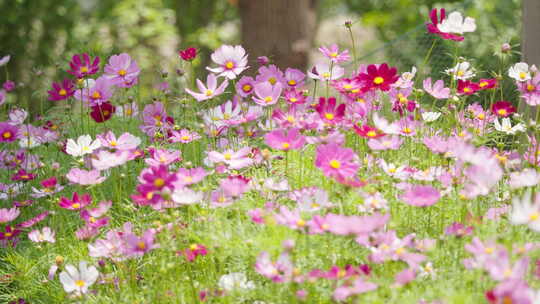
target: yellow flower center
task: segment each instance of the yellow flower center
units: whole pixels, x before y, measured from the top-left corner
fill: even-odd
[[[80,72],[83,73],[87,73],[88,71],[88,67],[84,66],[83,65],[80,69]]]
[[[81,207],[80,203],[73,203],[71,206],[72,208],[77,209]]]
[[[519,75],[520,80],[521,79],[525,79],[527,75],[525,72],[520,72]]]
[[[141,250],[145,250],[146,249],[146,245],[143,241],[139,241],[137,244],[137,248]]]
[[[76,280],[75,283],[76,286],[80,287],[84,287],[86,283],[82,280]]]
[[[462,90],[466,93],[472,92],[470,91],[472,90],[468,87],[466,87]]]
[[[343,87],[343,89],[348,90],[352,89],[352,85],[348,84],[344,84]]]
[[[333,120],[335,116],[333,115],[335,114],[330,113],[326,113],[325,116],[326,119],[329,120]]]
[[[7,232],[4,234],[6,238],[7,236],[8,238],[12,236],[13,234],[9,232]]]
[[[227,61],[225,65],[226,68],[229,69],[233,69],[235,65],[234,64],[232,61]]]
[[[247,84],[245,84],[242,88],[242,89],[244,92],[248,92],[251,91],[252,87],[251,85]]]
[[[497,110],[497,113],[502,116],[504,116],[508,114],[507,110],[505,109],[501,109]]]
[[[410,128],[406,127],[402,129],[402,131],[407,134],[410,134],[412,131]]]
[[[339,169],[341,167],[341,163],[337,160],[331,160],[329,163],[330,167],[334,168],[335,169]]]
[[[264,98],[265,103],[269,103],[273,101],[273,98],[270,96],[268,96]]]
[[[384,78],[379,76],[378,76],[374,78],[373,83],[377,85],[379,85],[383,83],[384,82]]]
[[[530,84],[528,84],[527,87],[527,91],[531,92],[535,90],[536,88],[534,85]]]
[[[64,89],[60,89],[62,90],[59,90],[58,94],[61,96],[66,96],[67,95],[67,91]]]
[[[300,219],[298,220],[297,220],[296,224],[298,225],[296,226],[303,227],[307,224],[306,223],[304,220]]]
[[[193,244],[191,245],[190,246],[190,250],[194,251],[198,249],[199,248],[197,244]]]
[[[190,139],[190,137],[186,135],[185,135],[180,138],[185,141],[186,141]]]
[[[12,133],[8,131],[5,131],[2,135],[2,136],[4,139],[8,139],[12,137]]]
[[[486,254],[491,254],[493,253],[495,249],[492,247],[486,247],[485,250],[484,250]]]
[[[127,71],[123,69],[122,69],[118,71],[118,75],[121,76],[125,76],[127,73]]]
[[[488,84],[489,83],[485,81],[481,81],[483,82],[480,82],[479,86],[482,88],[486,87]]]
[[[329,57],[335,58],[339,55],[338,54],[337,52],[333,52],[329,54],[331,56]]]
[[[95,90],[91,97],[93,99],[97,99],[101,98],[101,96],[100,92],[96,91]]]
[[[298,101],[298,99],[294,97],[293,97],[288,100],[293,103],[294,103]]]
[[[287,116],[286,120],[291,123],[292,123],[296,120],[295,119],[293,116],[289,115],[290,116]]]
[[[294,86],[298,83],[296,81],[291,79],[291,80],[288,81],[288,83],[290,86]]]
[[[282,148],[284,149],[288,149],[290,146],[290,144],[286,142],[282,143]]]
[[[484,120],[485,118],[485,114],[483,113],[481,113],[477,115],[477,118],[480,120]]]
[[[395,253],[398,255],[400,255],[404,253],[405,251],[406,250],[402,247],[401,247],[397,249],[396,248]]]
[[[231,153],[228,152],[224,154],[225,161],[226,160],[231,160],[232,156]]]
[[[531,221],[535,221],[539,219],[540,217],[540,213],[537,211],[533,212],[531,215],[530,213],[529,220]]]
[[[465,72],[462,70],[458,70],[456,74],[458,74],[456,75],[460,77],[464,76]]]
[[[325,79],[326,79],[330,78],[331,74],[329,72],[325,72],[320,75]]]
[[[377,133],[375,131],[371,130],[366,133],[367,137],[376,137],[377,135]]]
[[[275,77],[271,77],[267,80],[271,83],[270,84],[274,85],[277,81]]]
[[[208,89],[209,90],[206,90],[205,94],[208,98],[209,97],[213,95],[213,91]]]
[[[165,184],[165,183],[164,179],[160,178],[158,178],[154,180],[154,186],[159,188],[164,186]]]

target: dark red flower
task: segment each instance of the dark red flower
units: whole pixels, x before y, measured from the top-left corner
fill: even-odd
[[[30,173],[23,169],[19,169],[18,172],[13,175],[11,179],[14,181],[27,181],[32,180],[34,179],[36,175],[32,173]]]
[[[191,61],[195,59],[197,55],[197,49],[192,47],[189,47],[184,50],[180,50],[179,53],[180,57],[185,61]]]
[[[93,119],[95,121],[99,123],[109,120],[112,116],[116,110],[116,109],[110,102],[106,102],[99,105],[96,105],[92,107],[92,111],[90,115]]]
[[[444,8],[440,9],[440,16],[438,16],[438,10],[433,8],[430,14],[431,23],[426,23],[426,25],[428,32],[435,34],[446,40],[462,41],[464,38],[463,36],[455,35],[456,34],[445,33],[441,32],[438,28],[438,24],[442,22],[446,17]]]
[[[507,117],[516,112],[516,108],[509,102],[507,101],[498,101],[493,104],[491,109],[492,113],[500,117]]]
[[[21,232],[22,231],[18,229],[10,226],[6,226],[4,232],[0,232],[0,240],[11,240],[18,236]]]
[[[471,95],[475,93],[480,89],[478,85],[478,84],[475,83],[468,80],[458,80],[457,92],[462,95]]]
[[[395,67],[390,68],[386,63],[382,63],[384,64],[378,65],[372,64],[368,66],[366,72],[358,75],[357,79],[361,81],[364,87],[363,90],[366,91],[374,89],[379,89],[382,91],[386,91],[390,90],[390,86],[398,80],[399,76]]]
[[[54,101],[64,100],[74,95],[75,91],[75,88],[73,83],[70,79],[66,79],[61,83],[52,82],[52,90],[48,91],[49,96],[49,100]]]

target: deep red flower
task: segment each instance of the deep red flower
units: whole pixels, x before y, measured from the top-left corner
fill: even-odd
[[[34,179],[36,175],[32,173],[30,173],[23,169],[19,169],[18,172],[13,175],[11,179],[14,181],[27,181],[32,180]]]
[[[0,240],[11,240],[18,236],[21,232],[22,231],[18,229],[10,226],[6,226],[4,232],[0,232]]]
[[[61,83],[52,82],[52,90],[48,91],[49,96],[49,100],[54,101],[64,100],[74,95],[75,91],[75,88],[73,83],[70,79],[66,79]]]
[[[386,135],[386,134],[374,127],[372,127],[368,125],[358,126],[359,125],[354,125],[354,129],[357,134],[363,137],[368,138],[378,138]]]
[[[498,101],[493,104],[491,109],[492,113],[500,117],[507,117],[516,112],[516,108],[509,102],[507,101]]]
[[[180,57],[185,61],[191,61],[195,59],[197,55],[197,49],[192,47],[189,47],[184,50],[180,50],[179,53]]]
[[[110,102],[106,102],[99,105],[96,105],[92,107],[92,111],[90,115],[93,119],[95,121],[99,123],[109,120],[112,116],[115,113],[116,109]]]
[[[438,24],[442,22],[446,17],[444,8],[440,9],[440,16],[438,16],[438,10],[433,8],[430,14],[431,23],[426,23],[426,25],[428,32],[435,34],[446,40],[461,41],[465,38],[462,36],[448,33],[444,33],[439,30],[438,28]]]
[[[458,80],[458,84],[457,89],[458,93],[462,95],[471,95],[475,93],[480,89],[478,84],[470,81],[468,80]]]
[[[390,86],[398,80],[399,76],[395,67],[390,68],[386,63],[382,63],[384,64],[378,65],[372,64],[368,66],[366,72],[358,75],[357,79],[361,81],[364,87],[363,90],[368,91],[374,89],[379,89],[382,91],[386,91],[390,90]]]

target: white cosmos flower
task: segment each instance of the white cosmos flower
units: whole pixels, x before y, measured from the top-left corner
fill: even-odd
[[[517,63],[511,67],[510,68],[508,72],[508,76],[516,80],[516,81],[523,82],[527,81],[531,79],[531,75],[528,64],[524,62],[521,62]]]
[[[255,288],[255,284],[251,281],[248,281],[246,276],[244,273],[236,272],[237,273],[232,273],[224,275],[219,279],[218,284],[219,288],[226,291],[230,291],[244,289],[251,289]]]
[[[34,137],[30,136],[28,137],[22,137],[19,141],[19,146],[22,148],[33,148],[38,146],[42,144]]]
[[[189,205],[194,204],[200,202],[203,198],[203,193],[199,191],[195,191],[186,187],[182,187],[184,188],[176,189],[172,194],[172,200],[176,203],[182,205]]]
[[[438,119],[441,115],[441,113],[439,112],[424,112],[421,114],[424,121],[428,122],[432,122]]]
[[[510,217],[510,222],[515,225],[522,225],[526,224],[529,228],[535,231],[540,232],[540,202],[537,196],[536,202],[533,202],[531,198],[531,191],[527,190],[522,198],[514,197],[513,202],[512,209]]]
[[[66,146],[66,152],[70,155],[75,157],[79,157],[87,154],[91,154],[95,150],[101,147],[101,142],[97,139],[93,141],[90,135],[83,135],[78,138],[76,142],[72,139],[68,139]]]
[[[464,19],[460,12],[451,12],[449,16],[440,23],[437,27],[441,32],[446,33],[450,33],[457,34],[461,35],[466,32],[474,32],[476,29],[475,19],[468,17]]]
[[[66,265],[65,271],[61,272],[59,276],[61,282],[63,286],[65,291],[69,293],[73,292],[80,293],[87,293],[89,287],[95,283],[99,275],[98,270],[93,266],[87,267],[87,262],[81,261],[78,269],[70,264]]]
[[[55,233],[51,228],[47,227],[43,227],[41,231],[37,229],[32,231],[28,234],[28,237],[31,241],[36,242],[46,242],[55,243]]]
[[[502,132],[506,134],[516,134],[517,132],[521,132],[525,131],[525,127],[526,126],[521,123],[516,124],[518,125],[512,126],[511,123],[510,118],[502,118],[502,125],[497,118],[496,120],[495,118],[494,125],[496,130]]]
[[[465,61],[459,63],[453,68],[445,70],[445,71],[448,75],[452,75],[455,79],[464,80],[470,79],[471,78],[475,76],[474,70],[471,67],[469,62]]]

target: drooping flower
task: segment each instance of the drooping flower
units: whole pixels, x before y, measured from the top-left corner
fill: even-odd
[[[450,88],[444,87],[444,83],[443,80],[437,80],[433,85],[431,79],[432,78],[428,78],[423,81],[423,86],[424,90],[432,96],[437,99],[446,99],[450,97]]]
[[[319,145],[316,150],[316,156],[315,165],[323,171],[324,175],[331,177],[351,177],[355,176],[359,167],[357,156],[351,148],[343,148],[338,145],[333,143],[323,145]]]
[[[323,46],[319,48],[319,51],[325,56],[330,59],[333,63],[338,64],[345,62],[351,59],[348,50],[344,50],[344,51],[340,53],[339,50],[338,46],[335,44],[333,44],[329,47],[327,47]]]
[[[69,293],[75,292],[84,294],[88,292],[88,288],[94,284],[97,280],[99,273],[96,267],[92,266],[88,267],[86,261],[80,261],[78,269],[70,264],[66,265],[65,270],[60,273],[59,277],[65,291]]]
[[[362,81],[366,91],[374,89],[378,89],[382,91],[389,91],[391,87],[399,78],[399,76],[395,67],[390,68],[387,63],[384,63],[379,65],[371,64],[369,65],[364,73],[360,73],[357,77],[360,81]]]
[[[188,93],[194,97],[198,102],[206,100],[211,99],[222,94],[228,85],[228,81],[226,78],[218,87],[217,82],[217,78],[213,73],[209,73],[207,77],[207,82],[206,87],[203,82],[197,79],[197,85],[199,89],[200,93],[197,93],[187,88],[184,90]]]
[[[265,142],[271,147],[275,149],[280,150],[286,151],[300,149],[305,145],[305,138],[301,133],[300,135],[299,129],[294,128],[287,131],[283,129],[279,130],[275,130],[265,135]]]
[[[119,87],[128,88],[132,86],[137,83],[137,79],[140,72],[140,70],[136,62],[126,53],[122,53],[118,55],[114,55],[110,57],[108,63],[104,68],[104,77]]]
[[[227,77],[229,79],[234,79],[246,69],[248,68],[247,63],[248,63],[247,59],[248,55],[246,53],[244,48],[240,45],[234,46],[227,45],[223,45],[211,54],[211,60],[219,66],[215,68],[211,68],[207,67],[208,70],[221,76]]]
[[[415,185],[408,190],[401,196],[401,200],[405,201],[408,204],[414,206],[423,207],[430,206],[434,204],[439,200],[441,196],[439,191],[431,186]]]
[[[52,90],[47,91],[49,95],[49,100],[54,101],[58,101],[67,99],[75,94],[75,87],[73,83],[70,79],[64,79],[63,82],[59,83],[53,82],[52,85]]]
[[[99,64],[100,60],[97,55],[91,63],[91,57],[86,53],[83,54],[77,54],[72,57],[70,64],[71,69],[67,72],[78,78],[84,78],[87,76],[92,75],[97,73],[99,69]]]

